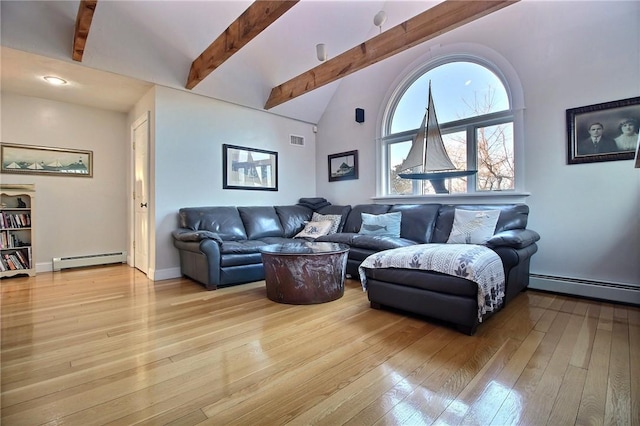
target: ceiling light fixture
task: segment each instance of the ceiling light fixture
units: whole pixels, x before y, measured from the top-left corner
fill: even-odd
[[[382,31],[382,26],[386,21],[387,17],[386,12],[382,11],[379,11],[374,17],[373,21],[375,26],[379,27],[380,31],[380,34]]]
[[[327,58],[327,52],[325,43],[321,43],[316,45],[317,60],[321,61],[325,61]]]
[[[53,76],[44,76],[43,79],[47,81],[49,83],[53,85],[63,85],[68,83],[67,81],[61,78]]]

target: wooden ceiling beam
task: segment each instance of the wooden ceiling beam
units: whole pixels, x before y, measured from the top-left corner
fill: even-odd
[[[520,0],[472,0],[468,1],[452,0],[447,0],[345,52],[315,67],[272,89],[269,97],[265,105],[265,109],[269,109],[337,80],[371,65],[408,49],[514,3]]]
[[[273,1],[257,0],[245,11],[197,58],[192,63],[186,85],[186,89],[192,89],[213,71],[285,13],[300,0],[279,0]]]
[[[73,43],[72,55],[72,59],[81,63],[83,56],[84,50],[89,33],[93,17],[98,1],[99,0],[81,0],[80,3],[76,19]]]

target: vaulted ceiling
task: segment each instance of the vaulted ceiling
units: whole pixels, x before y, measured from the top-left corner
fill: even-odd
[[[268,109],[274,113],[316,124],[343,77],[509,4],[512,1],[415,1],[319,0],[251,2],[246,0],[214,1],[125,1],[102,0],[65,1],[5,1],[0,2],[2,90],[125,111],[154,83],[258,109]],[[70,81],[69,86],[53,88],[43,85],[40,76],[53,73]],[[317,60],[315,46],[319,43],[326,43],[329,59],[322,63]],[[382,9],[388,17],[381,29],[374,25],[373,17]]]

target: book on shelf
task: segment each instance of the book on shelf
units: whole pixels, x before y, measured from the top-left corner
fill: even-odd
[[[24,269],[28,269],[28,260],[23,256],[22,252],[18,250],[15,253],[18,258],[19,262],[24,266]]]
[[[4,255],[5,259],[4,260],[9,270],[15,270],[17,269],[8,253]]]
[[[0,257],[0,262],[4,268],[3,271],[10,270],[15,270],[30,269],[29,262],[22,252],[18,251],[10,253],[5,253],[1,259]]]
[[[3,229],[20,228],[26,228],[31,226],[30,214],[26,213],[17,213],[13,214],[4,212],[2,212],[0,223],[0,225]]]

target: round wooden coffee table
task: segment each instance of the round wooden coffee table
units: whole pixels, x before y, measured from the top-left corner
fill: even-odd
[[[347,258],[349,247],[343,244],[324,242],[300,242],[294,243],[268,245],[260,249],[264,266],[267,296],[270,300],[281,303],[294,304],[314,304],[327,302],[338,299],[344,295],[344,283]]]

